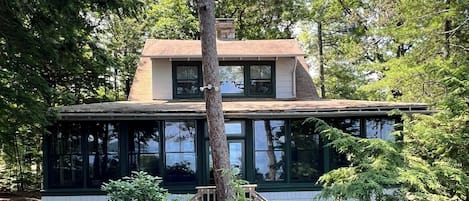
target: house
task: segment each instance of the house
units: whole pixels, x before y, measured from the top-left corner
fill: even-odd
[[[59,108],[59,120],[44,137],[44,181],[43,200],[106,200],[99,188],[103,182],[127,175],[134,170],[144,170],[153,175],[163,176],[164,186],[174,194],[195,193],[195,186],[205,186],[213,184],[203,93],[198,88],[203,86],[202,77],[200,41],[182,40],[147,40],[140,59],[128,101],[66,106]],[[420,113],[428,111],[426,104],[347,100],[326,100],[318,98],[315,87],[308,73],[303,53],[295,40],[259,40],[235,41],[231,21],[224,19],[219,25],[218,35],[228,37],[217,41],[225,121],[225,131],[228,140],[231,165],[240,177],[258,185],[257,189],[264,197],[279,200],[309,200],[321,188],[315,184],[322,174],[334,168],[346,165],[344,158],[327,147],[311,125],[302,125],[303,120],[308,117],[318,117],[354,135],[371,138],[392,139],[391,132],[395,123],[400,121],[400,116],[388,116],[388,112],[395,109],[408,113]]]

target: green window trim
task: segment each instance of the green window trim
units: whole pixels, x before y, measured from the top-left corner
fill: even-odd
[[[242,92],[236,93],[224,93],[221,95],[225,98],[275,98],[276,94],[276,61],[220,61],[218,66],[242,67],[243,71],[242,83]],[[199,61],[172,61],[173,99],[203,99],[203,93],[198,88],[203,85],[202,63]],[[190,66],[198,68],[196,78],[198,79],[186,80],[181,79],[182,75],[178,78],[179,69]],[[197,83],[190,87],[180,87],[184,81],[191,83]],[[260,68],[256,74],[250,75],[255,72],[254,68]],[[190,91],[190,93],[185,94],[181,91]],[[265,73],[266,69],[270,69],[270,73]],[[238,85],[241,83],[232,83]],[[197,93],[193,92],[197,89]]]

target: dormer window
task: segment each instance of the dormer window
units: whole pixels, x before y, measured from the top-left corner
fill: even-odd
[[[203,81],[202,78],[202,74],[200,62],[176,62],[172,64],[174,65],[173,69],[174,75],[173,79],[174,97],[181,98],[198,98],[202,96],[202,92],[198,88],[202,86]]]
[[[232,97],[236,98],[249,97],[256,97],[271,98],[275,97],[274,82],[274,76],[275,62],[263,61],[251,61],[239,62],[241,61],[231,62],[219,62],[220,89],[223,97]],[[202,98],[203,94],[198,88],[203,85],[203,78],[201,62],[173,62],[173,78],[174,98]]]

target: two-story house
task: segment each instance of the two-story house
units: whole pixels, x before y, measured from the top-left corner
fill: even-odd
[[[143,49],[128,101],[66,106],[59,108],[59,120],[44,137],[44,183],[43,200],[106,200],[99,188],[102,182],[128,175],[132,170],[144,170],[153,175],[163,176],[164,187],[174,194],[194,193],[196,186],[213,185],[213,179],[203,94],[200,90],[203,78],[201,63],[201,42],[196,40],[147,40]],[[225,132],[228,139],[231,165],[241,178],[258,185],[257,189],[264,197],[279,200],[310,200],[320,188],[315,182],[322,174],[334,168],[346,165],[344,158],[325,145],[320,136],[311,125],[302,125],[303,120],[308,117],[318,117],[354,135],[370,138],[392,139],[391,132],[395,123],[400,121],[399,117],[388,116],[388,112],[395,109],[410,113],[427,111],[427,105],[422,104],[349,100],[326,100],[318,98],[315,87],[308,72],[303,53],[295,40],[218,40],[217,45],[225,121]],[[234,39],[231,21],[224,19],[218,35]]]

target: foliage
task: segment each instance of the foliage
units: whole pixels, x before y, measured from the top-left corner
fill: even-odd
[[[97,13],[110,13],[117,12],[123,15],[130,14],[139,4],[131,0],[119,0],[104,2],[91,0],[87,1],[20,1],[0,1],[0,58],[0,140],[2,157],[6,162],[9,173],[1,175],[14,175],[14,178],[5,178],[16,183],[16,190],[38,189],[40,185],[41,169],[41,134],[45,132],[45,127],[53,115],[48,112],[49,107],[66,104],[81,103],[104,101],[97,96],[96,89],[106,85],[99,76],[105,73],[108,61],[105,52],[96,42],[93,33],[100,28],[95,26],[95,18],[88,14]]]
[[[215,16],[223,18],[234,18],[236,22],[236,37],[240,39],[272,39],[291,38],[296,24],[300,20],[306,16],[305,4],[305,0],[285,0],[281,1],[273,0],[261,0],[257,1],[249,0],[221,0],[216,2]]]
[[[378,200],[395,200],[394,195],[389,193],[387,189],[392,188],[398,184],[396,180],[404,160],[401,151],[401,146],[392,142],[376,139],[364,139],[347,134],[338,129],[328,126],[324,121],[314,118],[309,118],[303,123],[314,123],[316,128],[326,140],[330,142],[327,146],[330,146],[338,150],[338,152],[348,154],[351,165],[348,167],[344,167],[331,171],[320,177],[319,182],[323,184],[323,188],[320,197],[327,198],[332,198],[336,200],[340,200],[355,199],[364,201],[377,199]]]
[[[162,181],[160,177],[156,177],[152,176],[145,172],[139,171],[141,172],[132,172],[131,177],[124,177],[121,179],[114,181],[109,181],[108,183],[104,183],[101,188],[108,193],[107,194],[112,201],[167,201],[167,195],[166,190],[159,186]]]
[[[342,153],[348,154],[351,166],[330,171],[321,177],[319,181],[324,187],[320,197],[339,200],[348,199],[369,200],[374,197],[380,200],[465,200],[469,198],[469,160],[466,155],[468,151],[469,137],[469,110],[467,104],[465,109],[458,113],[443,111],[432,116],[424,115],[417,115],[405,118],[403,134],[404,140],[395,142],[376,139],[363,139],[352,136],[330,127],[320,120],[312,118],[308,119],[305,123],[315,123],[323,136],[331,143],[327,144]]]
[[[231,169],[228,170],[224,169],[223,171],[222,169],[222,174],[224,174],[230,177],[230,185],[234,187],[236,201],[248,201],[251,199],[246,198],[245,192],[242,186],[245,185],[249,184],[249,182],[238,177],[238,171]]]
[[[299,37],[307,51],[312,57],[311,62],[318,62],[317,48],[318,42],[318,34],[315,24],[319,23],[323,24],[323,36],[326,83],[326,92],[328,96],[336,98],[355,98],[375,100],[391,100],[436,103],[450,94],[449,83],[457,85],[460,90],[467,85],[468,67],[468,33],[469,27],[467,11],[468,3],[464,1],[416,1],[412,2],[404,1],[363,1],[359,0],[341,1],[322,0],[313,2],[309,5],[310,19],[304,22]]]

